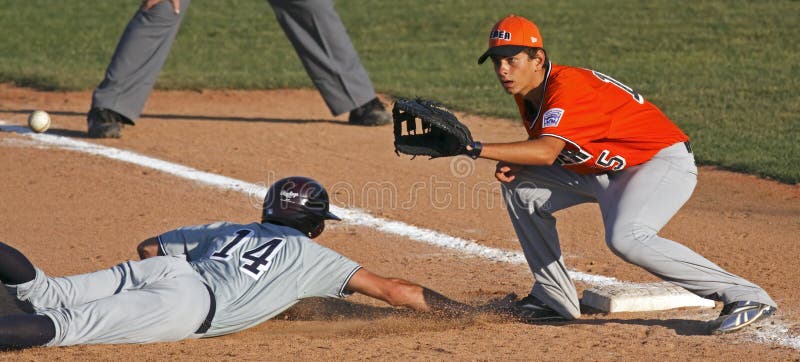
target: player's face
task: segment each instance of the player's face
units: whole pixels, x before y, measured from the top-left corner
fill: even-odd
[[[531,59],[528,54],[523,51],[515,55],[507,57],[501,56],[491,56],[493,62],[495,71],[499,81],[508,94],[525,96],[527,94],[541,83],[542,78],[537,71],[538,59]]]

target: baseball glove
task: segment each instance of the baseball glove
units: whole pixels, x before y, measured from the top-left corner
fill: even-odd
[[[434,158],[467,154],[466,146],[474,143],[471,134],[467,126],[460,122],[454,114],[435,101],[418,98],[414,100],[397,99],[392,110],[394,125],[395,151],[398,155],[401,153],[415,156],[424,155]]]

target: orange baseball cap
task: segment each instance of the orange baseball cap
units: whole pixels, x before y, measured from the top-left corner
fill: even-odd
[[[478,63],[482,64],[490,55],[512,56],[516,55],[526,47],[535,47],[539,48],[543,47],[543,43],[541,35],[537,26],[529,20],[523,17],[511,14],[498,22],[494,25],[489,35],[489,49],[479,58]]]

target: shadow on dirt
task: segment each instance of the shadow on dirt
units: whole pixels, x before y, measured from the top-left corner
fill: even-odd
[[[620,324],[646,326],[658,326],[674,330],[677,335],[687,336],[710,335],[710,327],[708,322],[704,321],[681,319],[640,319],[590,319],[578,320],[567,322],[561,324],[580,325],[597,325]]]

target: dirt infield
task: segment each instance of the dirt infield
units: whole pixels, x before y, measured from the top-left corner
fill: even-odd
[[[661,233],[684,244],[724,267],[764,287],[780,305],[776,317],[760,330],[719,337],[706,336],[706,322],[720,310],[685,309],[646,313],[588,314],[575,322],[543,325],[525,324],[490,315],[461,319],[436,319],[391,308],[358,295],[345,301],[311,300],[300,304],[281,317],[241,333],[209,339],[147,345],[83,346],[0,353],[0,360],[102,359],[303,360],[312,358],[341,359],[437,359],[616,360],[621,359],[800,360],[800,348],[759,341],[759,331],[779,331],[778,336],[798,340],[800,333],[800,277],[796,264],[800,257],[800,187],[703,167],[694,197]],[[0,121],[22,125],[31,109],[46,109],[54,119],[50,133],[114,147],[256,184],[268,184],[280,177],[297,174],[315,177],[331,189],[335,204],[503,249],[520,250],[493,178],[494,163],[461,158],[428,160],[397,157],[393,152],[391,127],[364,128],[346,125],[346,116],[332,118],[314,90],[155,92],[137,126],[125,128],[121,140],[85,140],[85,115],[92,95],[88,92],[39,92],[0,84]],[[142,240],[178,226],[224,220],[249,223],[259,217],[258,201],[236,191],[222,191],[149,169],[88,154],[45,147],[23,134],[0,131],[0,179],[4,188],[0,204],[0,239],[20,249],[49,274],[64,275],[101,269],[135,256],[135,245]],[[317,240],[383,275],[409,278],[476,306],[511,293],[526,294],[533,280],[527,267],[477,258],[346,223],[335,223]],[[605,247],[598,207],[584,205],[558,213],[563,252],[570,267],[577,271],[614,277],[624,281],[650,282],[658,279],[618,259]],[[512,122],[461,115],[477,139],[488,141],[524,139],[526,133]],[[579,292],[588,286],[578,282]]]

